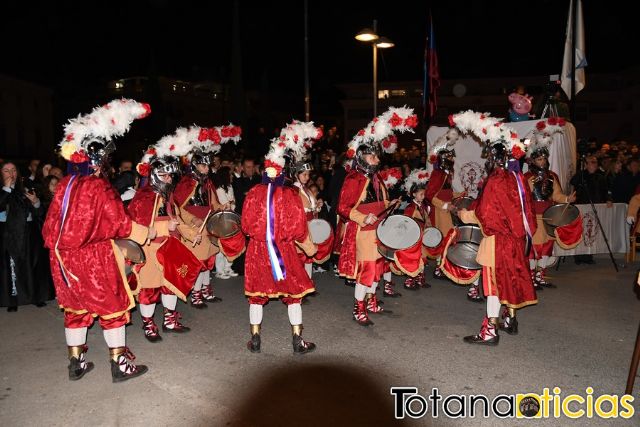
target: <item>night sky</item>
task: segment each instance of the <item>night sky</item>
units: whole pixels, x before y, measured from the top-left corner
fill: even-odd
[[[569,0],[508,1],[415,1],[393,2],[309,0],[312,99],[319,103],[340,96],[333,88],[337,82],[371,82],[371,49],[354,39],[355,33],[378,18],[379,33],[393,40],[397,47],[385,51],[379,66],[379,81],[421,79],[425,31],[429,7],[433,11],[436,41],[443,78],[532,75],[546,75],[560,73]],[[89,2],[52,1],[36,8],[29,2],[3,3],[3,24],[0,29],[3,48],[0,72],[54,88],[91,85],[108,79],[147,74],[154,69],[159,75],[190,80],[230,81],[233,7],[233,1],[171,1],[167,0],[125,1],[112,0]],[[244,84],[247,89],[258,88],[266,79],[270,89],[294,94],[303,92],[303,0],[281,1],[240,1],[240,16]],[[583,0],[589,72],[614,71],[639,62],[637,56],[626,55],[626,49],[635,50],[633,23],[628,2]]]

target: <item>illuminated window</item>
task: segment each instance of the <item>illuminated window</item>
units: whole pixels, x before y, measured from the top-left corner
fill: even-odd
[[[406,90],[402,89],[397,89],[395,90],[391,90],[391,97],[405,97],[406,95]]]
[[[124,87],[124,83],[120,81],[116,81],[114,85],[115,89],[122,89]]]
[[[378,99],[385,99],[389,98],[389,90],[378,90]]]

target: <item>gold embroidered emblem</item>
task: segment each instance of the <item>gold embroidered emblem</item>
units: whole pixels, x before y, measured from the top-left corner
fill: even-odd
[[[188,266],[185,264],[184,264],[177,268],[177,272],[180,276],[181,278],[185,278],[189,270]]]

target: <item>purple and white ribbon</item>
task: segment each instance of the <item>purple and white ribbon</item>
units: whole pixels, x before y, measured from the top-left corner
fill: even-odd
[[[269,182],[267,192],[267,197],[266,204],[267,202],[266,240],[268,253],[272,271],[272,274],[275,281],[282,281],[286,276],[286,272],[283,260],[280,252],[275,241],[274,229],[275,227],[275,216],[273,202],[274,185]]]

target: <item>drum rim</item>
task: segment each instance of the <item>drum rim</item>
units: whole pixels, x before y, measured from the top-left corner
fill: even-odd
[[[413,223],[417,228],[419,232],[421,229],[418,223],[414,219],[402,214],[396,214],[394,215],[390,215],[380,222],[376,228],[376,237],[381,244],[391,249],[390,245],[385,244],[382,238],[380,237],[379,232],[380,228],[384,222],[386,220],[390,219],[394,217],[399,217],[405,221],[408,220]],[[421,242],[422,237],[422,233],[418,232],[418,240],[407,246],[393,249],[394,250],[401,250],[410,248],[416,244],[416,243]]]
[[[422,235],[422,239],[421,240],[423,245],[429,248],[436,248],[442,241],[444,237],[441,231],[436,227],[431,226],[426,228],[425,229]],[[440,238],[436,246],[431,247],[424,244],[424,239],[426,235],[429,230],[435,230],[438,234]]]
[[[142,247],[142,246],[133,240],[132,239],[123,238],[113,240],[123,256],[130,261],[135,264],[141,264],[146,262],[146,256]],[[137,262],[132,259],[126,257],[120,246],[117,242],[126,242],[126,244],[135,248],[139,251],[140,257],[140,261]]]

